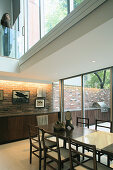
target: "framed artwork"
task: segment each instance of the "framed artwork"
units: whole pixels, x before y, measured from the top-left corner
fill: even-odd
[[[12,102],[15,104],[25,103],[29,103],[30,92],[29,91],[25,91],[13,90],[12,93]]]
[[[36,99],[36,105],[34,105],[38,108],[44,108],[45,106],[45,99]]]
[[[0,90],[0,100],[3,100],[3,90]]]

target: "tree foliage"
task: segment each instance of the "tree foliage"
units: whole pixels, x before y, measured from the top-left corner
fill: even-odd
[[[67,16],[68,7],[67,0],[48,0],[47,7],[45,7],[50,9],[46,11],[49,11],[46,13],[45,20],[46,21],[45,24],[45,30],[46,34],[48,32],[56,25],[65,17]],[[80,3],[84,1],[85,0],[73,0],[74,8],[76,8]]]
[[[49,10],[45,17],[46,17],[45,20],[46,18],[45,28],[46,30],[44,31],[48,32],[57,24],[66,16],[67,16],[67,0],[50,0],[49,1],[48,0],[49,4],[48,6]]]
[[[102,88],[106,89],[110,88],[110,70],[108,69],[109,70],[104,70],[97,72],[92,73],[87,75],[85,75],[84,84],[85,82],[85,87],[97,88],[104,89]]]
[[[76,8],[79,4],[83,2],[85,0],[74,0],[74,8]]]

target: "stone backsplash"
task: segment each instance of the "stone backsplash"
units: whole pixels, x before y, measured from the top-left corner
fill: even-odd
[[[22,82],[10,81],[0,80],[0,90],[3,90],[3,100],[0,101],[0,113],[6,113],[4,112],[12,113],[12,114],[16,112],[17,113],[32,113],[45,112],[52,111],[53,106],[52,105],[52,84],[44,84],[34,83]],[[12,101],[12,92],[13,90],[28,91],[30,91],[30,94],[29,103],[13,104]],[[35,105],[35,101],[37,97],[37,90],[41,87],[43,87],[44,88],[46,92],[45,103],[45,107],[43,108],[36,108]]]

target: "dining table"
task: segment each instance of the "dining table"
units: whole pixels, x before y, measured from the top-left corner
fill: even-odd
[[[102,131],[95,131],[95,132],[88,134],[87,135],[76,138],[76,140],[80,141],[81,142],[93,145],[95,145],[97,150],[100,154],[104,154],[108,156],[108,158],[107,165],[110,166],[110,160],[113,160],[113,133]]]
[[[43,129],[51,133],[55,133],[59,138],[68,138],[69,137],[75,139],[79,137],[87,135],[91,133],[95,132],[95,130],[84,127],[76,126],[74,126],[74,129],[67,128],[64,130],[55,131],[54,128],[55,123],[49,123],[51,124],[43,125],[39,125],[37,126],[41,129]]]
[[[83,127],[77,126],[75,124],[74,129],[68,129],[68,128],[63,131],[55,131],[54,128],[55,123],[51,123],[47,125],[43,125],[37,126],[41,129],[43,129],[51,133],[55,133],[58,137],[64,140],[64,147],[66,147],[66,138],[70,137],[71,138],[79,141],[85,143],[89,144],[94,145],[96,146],[97,152],[104,154],[108,156],[108,158],[112,159],[113,157],[113,133],[101,131],[99,131],[87,128],[82,126]],[[108,160],[108,167],[110,163]]]
[[[78,126],[74,126],[74,129],[71,129],[67,128],[64,130],[55,131],[54,128],[55,123],[49,123],[51,124],[43,125],[38,125],[39,128],[42,129],[46,130],[48,132],[53,133],[63,140],[64,144],[63,144],[65,148],[66,146],[66,139],[70,137],[70,138],[75,139],[79,137],[87,135],[91,133],[95,132],[95,130],[91,129]]]

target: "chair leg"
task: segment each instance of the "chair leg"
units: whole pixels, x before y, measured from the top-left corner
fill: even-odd
[[[32,146],[30,144],[30,165],[32,162]]]
[[[110,159],[108,155],[107,158],[107,166],[110,167]]]
[[[84,145],[82,148],[82,151],[84,154],[85,150]],[[83,159],[84,161],[84,157],[83,155]]]
[[[100,162],[100,152],[98,152],[98,162]]]
[[[61,170],[61,164],[62,163],[58,162],[58,170]]]
[[[46,170],[46,150],[44,150],[44,170]]]
[[[42,153],[43,152],[39,151],[39,170],[41,170],[41,163]]]

